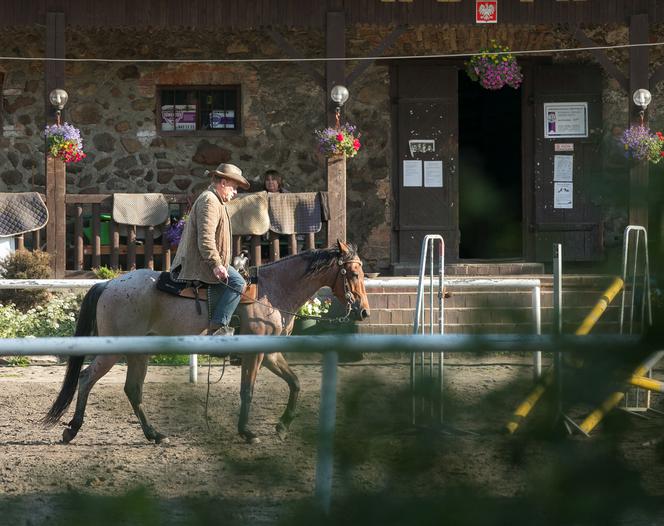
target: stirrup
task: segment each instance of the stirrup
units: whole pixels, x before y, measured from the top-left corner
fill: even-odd
[[[217,328],[216,327],[212,327],[208,329],[208,335],[215,336],[233,336],[235,329],[232,327],[226,326],[222,326]]]

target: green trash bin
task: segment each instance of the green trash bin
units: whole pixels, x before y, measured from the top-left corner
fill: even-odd
[[[102,246],[106,245],[110,245],[110,241],[109,226],[111,219],[111,214],[100,214],[100,237]],[[87,242],[90,243],[92,242],[92,227],[91,225],[92,217],[88,215],[83,217],[84,223],[83,233]]]

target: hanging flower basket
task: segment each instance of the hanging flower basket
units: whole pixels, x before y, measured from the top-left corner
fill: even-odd
[[[520,86],[523,80],[523,75],[515,57],[509,53],[509,48],[505,46],[500,46],[493,40],[489,48],[481,50],[481,55],[473,56],[470,61],[466,63],[466,71],[471,80],[477,81],[485,88],[491,90],[497,90],[502,88],[506,85],[516,89]]]
[[[67,164],[79,162],[87,156],[83,151],[83,145],[79,130],[75,127],[65,122],[64,124],[56,124],[46,127],[44,132],[47,142],[48,152],[53,158],[58,159]]]
[[[316,130],[315,133],[319,143],[319,151],[327,157],[344,154],[348,157],[354,157],[357,153],[361,146],[359,139],[360,135],[355,126],[348,123],[346,123],[336,128],[329,127],[321,130]]]
[[[652,132],[646,125],[633,125],[625,130],[621,138],[621,142],[624,146],[628,157],[640,162],[647,161],[654,164],[658,164],[664,155],[664,135],[660,132]]]

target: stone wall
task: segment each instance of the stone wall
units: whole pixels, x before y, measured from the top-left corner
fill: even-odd
[[[70,97],[64,118],[81,129],[88,158],[82,163],[68,167],[68,191],[74,193],[148,192],[197,193],[208,183],[202,172],[225,160],[238,164],[249,178],[257,183],[267,169],[281,170],[291,191],[313,191],[325,188],[325,163],[316,150],[313,130],[325,126],[326,94],[306,70],[293,63],[236,62],[231,64],[121,63],[69,63],[66,67],[66,87]],[[344,118],[356,124],[362,133],[360,154],[348,162],[348,238],[359,245],[361,255],[373,271],[389,268],[393,213],[391,146],[394,139],[390,123],[389,66],[379,60],[350,86],[350,98],[344,109]],[[132,31],[119,29],[87,30],[67,28],[66,55],[72,58],[104,57],[129,59],[284,58],[283,53],[266,34],[255,31],[208,34],[182,29]],[[0,191],[44,190],[43,140],[39,134],[45,122],[43,62],[0,62],[0,75],[4,76],[2,121],[3,131],[0,141]],[[156,122],[156,85],[211,85],[242,84],[242,133],[219,136],[169,136],[159,134]],[[393,56],[456,53],[475,50],[495,39],[515,49],[553,49],[577,45],[566,28],[534,26],[427,26],[411,27],[388,52]],[[45,28],[9,29],[0,34],[1,55],[44,56]],[[615,124],[626,125],[630,100],[614,81],[605,77],[603,94],[604,134]],[[347,55],[367,56],[391,30],[368,26],[347,27]],[[324,56],[324,34],[319,31],[280,30],[289,42],[307,56]],[[602,26],[584,30],[597,43],[627,43],[627,28]],[[552,60],[593,63],[589,54],[554,55]],[[615,51],[609,56],[627,72],[627,51]],[[664,105],[653,104],[652,123],[664,121]],[[608,214],[619,217],[612,229],[618,231],[626,212],[619,207]],[[653,47],[651,63],[659,65],[663,53]],[[652,90],[655,101],[664,95],[661,84]],[[323,63],[309,63],[324,77]],[[654,27],[653,39],[664,31]],[[357,64],[347,64],[347,74]]]

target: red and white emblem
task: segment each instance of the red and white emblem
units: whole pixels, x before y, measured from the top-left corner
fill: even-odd
[[[476,0],[476,23],[497,23],[497,16],[498,4],[497,0],[489,1],[480,0]]]

